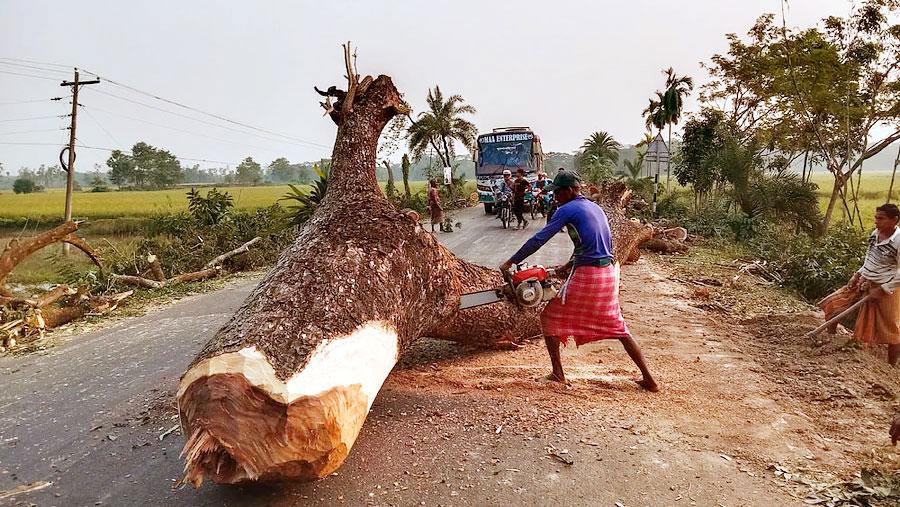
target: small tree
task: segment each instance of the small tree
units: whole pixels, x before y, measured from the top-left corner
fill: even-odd
[[[255,185],[261,182],[263,177],[263,173],[260,164],[254,161],[252,157],[247,157],[237,166],[236,173],[236,182],[241,183]]]
[[[404,195],[407,199],[411,195],[409,183],[410,167],[410,161],[408,156],[405,153],[402,158],[401,165],[402,175],[404,190]]]
[[[33,180],[26,178],[18,178],[14,181],[13,188],[15,194],[23,194],[32,193],[37,191],[37,186]]]

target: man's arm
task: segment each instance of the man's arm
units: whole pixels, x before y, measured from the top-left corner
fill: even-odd
[[[545,226],[533,236],[503,265],[507,269],[513,264],[518,264],[534,253],[548,241],[564,227],[568,221],[569,217],[565,210],[559,209]]]

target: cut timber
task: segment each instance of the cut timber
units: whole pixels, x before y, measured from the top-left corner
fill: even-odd
[[[161,282],[167,279],[161,267],[158,257],[151,253],[147,255],[146,260],[149,266],[149,270],[154,280]]]
[[[184,436],[185,481],[198,487],[205,478],[231,484],[252,481],[312,480],[326,476],[342,465],[383,382],[400,355],[412,342],[425,335],[491,348],[514,337],[529,337],[540,334],[537,310],[501,304],[458,311],[460,293],[502,285],[499,272],[458,259],[409,216],[394,208],[382,194],[375,177],[377,140],[386,124],[395,116],[409,111],[389,76],[359,78],[348,43],[344,51],[349,91],[331,87],[319,93],[326,99],[321,103],[337,126],[331,176],[325,199],[263,280],[232,317],[206,344],[183,375],[176,397]],[[630,232],[621,257],[640,228],[620,215],[612,228],[626,226]],[[606,210],[613,217],[620,211]]]

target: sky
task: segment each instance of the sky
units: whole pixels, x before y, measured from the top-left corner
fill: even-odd
[[[62,79],[72,79],[72,66],[100,75],[101,83],[82,87],[76,134],[81,145],[128,150],[138,140],[169,150],[189,165],[233,167],[248,155],[264,165],[279,156],[297,162],[329,157],[336,129],[320,108],[313,86],[344,85],[341,43],[351,40],[357,48],[359,74],[388,74],[417,113],[423,110],[428,88],[439,84],[444,94],[459,94],[478,110],[472,119],[482,133],[501,126],[530,126],[541,137],[545,151],[574,152],[591,132],[605,129],[624,144],[635,144],[645,132],[641,112],[654,91],[663,87],[662,69],[672,66],[678,74],[692,75],[699,86],[707,79],[699,63],[727,49],[725,33],[745,33],[762,12],[780,12],[780,0],[604,1],[344,1],[98,1],[0,0],[0,162],[5,172],[57,162],[59,150],[68,140],[66,115],[71,107]],[[850,4],[844,0],[790,0],[787,15],[789,26],[809,26],[828,15],[847,15]],[[109,151],[78,148],[77,171],[104,170]],[[685,103],[688,112],[696,109],[695,94]],[[190,111],[154,96],[195,108]],[[81,80],[94,77],[82,71]],[[195,110],[237,122],[231,123]]]

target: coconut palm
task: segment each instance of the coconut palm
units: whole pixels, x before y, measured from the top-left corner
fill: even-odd
[[[427,149],[434,148],[438,155],[444,167],[453,167],[454,153],[454,144],[457,140],[470,150],[474,150],[477,133],[477,129],[474,124],[460,116],[464,114],[475,114],[476,110],[473,106],[466,104],[461,95],[453,95],[445,99],[440,89],[436,84],[433,90],[429,89],[427,99],[428,110],[419,114],[418,119],[411,124],[408,130],[408,145],[410,153],[415,160],[421,159]]]
[[[671,154],[672,146],[672,125],[679,123],[682,112],[684,98],[689,95],[693,88],[693,81],[691,77],[687,76],[677,76],[671,67],[662,72],[666,75],[666,88],[665,92],[662,96],[662,105],[663,115],[665,122],[668,126],[668,146]],[[669,188],[670,172],[669,168],[671,164],[667,164],[666,190]]]
[[[608,133],[604,131],[599,131],[593,133],[586,139],[581,147],[582,151],[578,157],[578,166],[591,179],[595,181],[600,181],[611,175],[611,168],[618,160],[619,155],[618,151],[622,145],[617,141]]]

